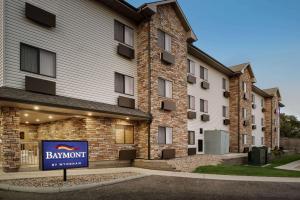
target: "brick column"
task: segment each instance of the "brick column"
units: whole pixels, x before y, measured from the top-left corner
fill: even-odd
[[[20,143],[19,128],[20,124],[20,120],[19,111],[17,108],[9,107],[2,107],[1,110],[1,119],[0,117],[1,125],[1,129],[2,149],[2,153],[1,151],[2,158],[2,162],[3,170],[6,172],[13,172],[18,171],[19,168],[21,163],[20,156],[20,150],[21,152]]]

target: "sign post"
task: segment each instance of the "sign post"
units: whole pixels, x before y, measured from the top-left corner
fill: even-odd
[[[63,169],[63,180],[67,182],[67,169],[74,168],[81,168],[89,166],[88,153],[88,141],[66,140],[42,140],[40,146],[40,169],[44,171],[49,170],[54,170]]]

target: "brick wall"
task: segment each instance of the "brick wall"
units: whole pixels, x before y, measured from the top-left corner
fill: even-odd
[[[178,157],[187,155],[187,119],[186,115],[187,107],[187,91],[186,72],[187,46],[186,44],[187,34],[175,12],[171,5],[158,6],[157,13],[150,19],[150,25],[151,71],[151,112],[153,119],[150,129],[151,141],[151,159],[156,159],[160,158],[162,149],[168,148],[172,148],[176,149],[176,156]],[[138,74],[139,108],[144,111],[148,112],[148,82],[146,82],[148,75],[148,41],[149,22],[143,22],[138,29],[138,46],[141,47],[138,51],[137,55],[138,67]],[[173,82],[173,96],[172,101],[176,102],[176,111],[166,112],[161,110],[161,101],[166,99],[158,95],[158,78],[160,77]],[[175,64],[169,66],[162,63],[160,59],[160,54],[163,50],[159,48],[157,40],[158,35],[158,28],[172,36],[172,54],[175,55]],[[169,145],[158,145],[158,126],[165,126],[173,128],[173,144]]]
[[[249,147],[252,143],[252,128],[251,124],[252,106],[251,100],[252,88],[252,79],[249,68],[246,68],[244,73],[230,78],[230,82],[229,87],[231,95],[230,96],[230,135],[230,152],[243,152],[245,147]],[[242,114],[242,110],[244,107],[247,111],[247,120],[250,124],[244,127],[244,120]],[[247,88],[248,100],[243,99],[244,95],[242,88],[242,82],[246,82]],[[243,134],[247,135],[247,143],[243,145]]]

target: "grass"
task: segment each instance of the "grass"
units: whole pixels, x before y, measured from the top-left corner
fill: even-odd
[[[288,155],[272,161],[269,165],[264,167],[262,166],[240,165],[227,165],[207,166],[203,166],[199,167],[194,171],[197,173],[217,174],[228,175],[233,175],[254,176],[279,177],[300,177],[300,171],[292,171],[288,170],[276,169],[275,167],[289,163],[298,160],[300,160],[300,155]]]

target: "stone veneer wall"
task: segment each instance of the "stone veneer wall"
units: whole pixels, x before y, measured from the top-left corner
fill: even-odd
[[[276,95],[271,98],[265,98],[265,106],[266,110],[265,115],[266,130],[265,133],[265,144],[266,146],[271,148],[272,149],[276,146],[278,146],[279,140],[280,122],[279,123],[279,108],[278,110],[279,99],[277,95]],[[275,119],[276,119],[278,123],[276,126],[273,121]],[[275,111],[276,110],[278,111],[276,114]]]
[[[151,75],[150,79],[151,83],[151,113],[153,117],[153,120],[150,127],[151,142],[151,159],[159,159],[161,156],[161,150],[167,148],[172,148],[176,150],[176,157],[187,156],[187,119],[186,115],[187,107],[187,91],[186,72],[187,46],[186,44],[187,34],[183,27],[172,6],[168,4],[158,6],[157,13],[152,16],[150,22],[150,27],[151,71]],[[149,49],[148,40],[149,22],[142,22],[138,29],[138,45],[140,48],[137,53],[138,69],[138,78],[139,108],[148,113],[148,82],[145,81],[148,79],[148,47]],[[173,97],[171,100],[176,103],[176,111],[168,112],[160,110],[162,100],[166,99],[158,95],[158,78],[160,77],[173,82]],[[175,55],[175,64],[171,65],[166,65],[161,62],[160,55],[162,51],[158,45],[158,28],[172,36],[172,54]],[[173,127],[173,143],[169,145],[158,145],[158,127],[160,126]]]
[[[17,108],[7,107],[2,107],[1,109],[0,126],[1,127],[0,131],[0,135],[2,142],[2,147],[1,151],[2,163],[3,170],[7,172],[17,171],[20,166],[20,141],[19,132],[20,116],[19,111]]]
[[[145,133],[145,127],[147,127],[147,122],[134,122],[116,119],[106,118],[102,118],[90,117],[88,118],[73,118],[51,122],[38,125],[29,125],[21,124],[20,131],[23,131],[25,134],[25,139],[22,141],[37,141],[50,139],[73,140],[87,140],[89,143],[89,151],[90,161],[117,160],[119,155],[119,150],[124,149],[131,149],[136,148],[137,150],[138,156],[142,156],[146,153],[142,150],[140,151],[137,147],[138,147],[140,136],[144,137]],[[116,144],[115,139],[115,124],[134,125],[134,144]]]
[[[235,76],[230,79],[230,94],[231,92],[230,99],[230,137],[230,152],[243,152],[245,147],[250,147],[252,143],[252,128],[251,124],[252,106],[251,100],[252,88],[252,79],[249,68],[246,68],[244,72],[238,76]],[[247,109],[247,119],[249,123],[248,127],[243,125],[244,119],[243,121],[242,111],[243,107]],[[243,99],[244,94],[242,90],[242,82],[246,82],[247,86],[248,100]],[[243,134],[247,134],[247,143],[243,145]],[[240,131],[240,137],[238,137],[238,131]],[[238,116],[240,116],[240,120],[238,122]]]

